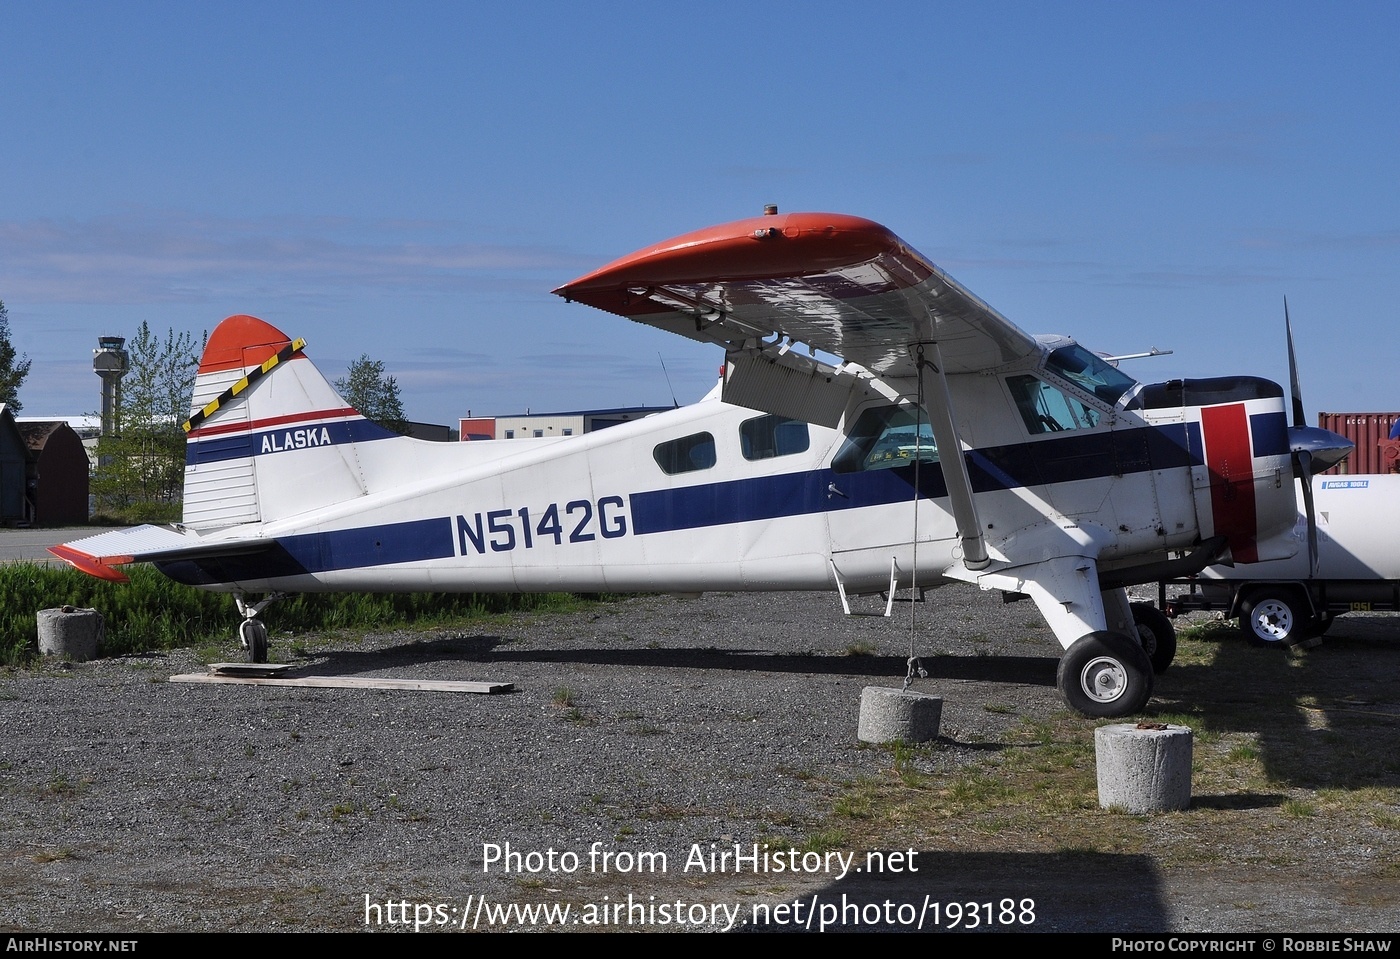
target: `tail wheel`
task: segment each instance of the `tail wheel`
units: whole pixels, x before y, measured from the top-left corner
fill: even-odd
[[[266,663],[268,659],[268,635],[266,626],[256,619],[246,619],[239,626],[240,639],[247,649],[250,663]]]
[[[1268,588],[1251,592],[1241,605],[1239,619],[1241,632],[1251,644],[1262,647],[1285,648],[1294,646],[1307,637],[1316,624],[1304,597],[1297,590]]]
[[[1057,684],[1063,698],[1072,709],[1090,718],[1113,718],[1131,715],[1141,711],[1150,697],[1153,689],[1153,665],[1146,652],[1137,642],[1119,633],[1100,631],[1082,637],[1069,647],[1060,661],[1057,676]]]
[[[1131,603],[1130,607],[1142,647],[1149,657],[1154,673],[1161,674],[1167,669],[1173,660],[1177,649],[1177,639],[1174,627],[1167,616],[1150,603]]]

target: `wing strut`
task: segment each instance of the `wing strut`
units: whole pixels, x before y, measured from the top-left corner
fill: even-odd
[[[941,353],[936,342],[917,344],[915,357],[931,427],[940,452],[940,460],[963,550],[963,564],[970,570],[986,569],[990,561],[972,493],[972,489],[963,448],[951,412],[951,399],[944,371]]]

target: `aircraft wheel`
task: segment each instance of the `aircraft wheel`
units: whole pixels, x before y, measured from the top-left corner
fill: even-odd
[[[1241,604],[1239,619],[1241,632],[1251,644],[1259,647],[1288,648],[1302,641],[1316,625],[1301,594],[1295,590],[1283,589],[1264,589],[1249,594]]]
[[[265,625],[255,619],[247,619],[242,622],[239,627],[240,638],[247,649],[250,663],[266,663],[268,659],[268,634]]]
[[[1177,640],[1175,630],[1170,620],[1165,614],[1150,603],[1131,603],[1130,607],[1143,649],[1150,659],[1154,673],[1161,674],[1167,669],[1173,660],[1177,649]]]
[[[1057,684],[1063,698],[1072,709],[1090,718],[1113,718],[1126,716],[1142,711],[1153,690],[1153,667],[1148,655],[1137,642],[1119,633],[1099,631],[1085,635],[1071,645],[1062,658],[1058,667]]]

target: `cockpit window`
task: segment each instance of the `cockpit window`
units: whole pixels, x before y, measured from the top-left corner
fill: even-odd
[[[1115,404],[1122,396],[1136,385],[1136,381],[1091,352],[1076,344],[1051,351],[1047,361],[1047,368],[1094,395],[1109,405]]]
[[[913,464],[916,460],[927,463],[938,462],[938,453],[931,427],[925,416],[917,416],[911,407],[884,407],[865,411],[859,418],[831,464],[835,473],[846,473],[895,468]]]
[[[1007,377],[1007,383],[1015,403],[1029,432],[1035,434],[1092,428],[1098,424],[1101,414],[1098,410],[1032,375],[1019,375]]]

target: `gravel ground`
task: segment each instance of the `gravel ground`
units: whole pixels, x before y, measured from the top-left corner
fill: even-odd
[[[890,755],[855,740],[861,688],[900,684],[909,634],[908,605],[893,617],[841,617],[832,595],[708,595],[696,600],[649,596],[588,607],[583,612],[502,618],[465,631],[303,640],[307,658],[294,658],[288,638],[274,635],[273,658],[299,662],[296,673],[514,682],[507,695],[166,683],[168,676],[206,669],[191,650],[45,668],[0,678],[0,928],[49,931],[358,930],[415,918],[471,925],[481,903],[567,901],[576,909],[628,901],[650,908],[683,902],[687,921],[721,904],[744,927],[757,903],[876,903],[846,927],[898,928],[878,904],[1035,898],[1034,930],[1167,931],[1394,931],[1400,897],[1396,882],[1357,884],[1366,862],[1396,850],[1323,835],[1315,855],[1280,854],[1276,870],[1235,869],[1229,857],[1213,865],[1167,868],[1147,854],[1068,854],[985,848],[917,849],[918,871],[840,876],[837,865],[807,874],[684,870],[689,851],[727,851],[819,829],[842,783],[889,770]],[[932,675],[918,687],[945,696],[941,748],[924,771],[980,762],[1023,717],[1052,716],[1064,709],[1054,688],[1058,651],[1030,604],[1004,605],[965,587],[948,587],[920,609],[920,640]],[[593,848],[624,857],[605,872],[588,859]],[[666,853],[667,871],[642,871],[642,853]],[[631,928],[679,928],[654,910]],[[507,845],[521,860],[485,861]],[[517,917],[500,927],[545,928]],[[1191,828],[1168,816],[1162,830]]]

